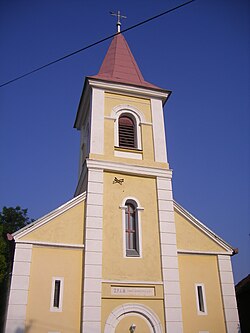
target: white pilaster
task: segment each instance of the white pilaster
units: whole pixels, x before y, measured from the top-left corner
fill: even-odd
[[[164,125],[163,112],[162,101],[158,99],[151,99],[152,120],[153,128],[153,134],[154,148],[155,160],[156,162],[160,162],[167,163],[167,154],[166,147],[165,130]]]
[[[102,232],[103,210],[103,170],[99,170],[90,168],[88,171],[88,184],[86,206],[86,217],[85,224],[86,222],[85,235],[85,250],[84,273],[83,297],[82,333],[101,333],[101,292],[102,270]]]
[[[224,313],[227,333],[238,333],[240,328],[237,306],[235,294],[234,281],[230,256],[224,255],[218,255],[218,263],[220,276],[222,295],[224,309]]]
[[[182,311],[178,262],[176,240],[176,234],[174,217],[174,213],[172,193],[172,187],[171,178],[157,177],[157,185],[158,203],[159,217],[160,237],[161,255],[162,269],[164,292],[165,322],[166,331],[169,333],[183,333]]]
[[[5,333],[21,332],[19,333],[25,332],[25,327],[26,311],[28,295],[30,273],[30,269],[32,253],[32,244],[17,244],[16,245],[12,276],[11,283],[7,316],[5,331]]]
[[[97,154],[103,154],[104,152],[104,91],[100,89],[94,88],[93,87],[92,94],[91,116],[91,124],[90,133],[91,137],[90,144],[90,153]]]

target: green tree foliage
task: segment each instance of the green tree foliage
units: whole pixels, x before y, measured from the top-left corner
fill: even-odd
[[[3,280],[5,276],[7,267],[6,258],[7,251],[6,250],[7,246],[3,236],[3,227],[4,226],[0,225],[0,285]]]
[[[27,209],[22,209],[18,206],[14,207],[4,207],[0,213],[0,331],[4,330],[3,329],[4,321],[4,317],[6,306],[7,298],[9,287],[11,274],[14,251],[14,241],[7,238],[7,234],[11,234],[20,229],[24,227],[33,221],[27,215]]]
[[[11,207],[7,208],[8,207],[3,207],[2,212],[0,212],[0,223],[3,227],[3,232],[7,234],[8,233],[13,233],[18,230],[22,228],[28,224],[33,221],[27,215],[27,209],[21,209],[20,205],[15,207],[15,208]]]

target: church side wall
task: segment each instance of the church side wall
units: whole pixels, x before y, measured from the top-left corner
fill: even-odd
[[[183,322],[184,332],[196,332],[203,331],[217,333],[226,333],[223,309],[223,304],[221,294],[220,280],[217,259],[217,255],[178,254],[180,278],[181,295],[183,310]],[[199,299],[197,291],[198,285],[202,290],[203,304],[199,304]]]
[[[33,248],[29,290],[26,320],[26,330],[34,333],[55,332],[66,333],[70,332],[75,333],[79,333],[80,329],[81,315],[81,300],[82,278],[82,261],[83,249],[75,249],[48,247],[44,247],[34,246]],[[52,303],[53,301],[53,281],[56,279],[62,281],[60,292],[62,296],[59,309],[53,309]]]
[[[84,207],[85,209],[84,195],[71,200],[54,211],[39,220],[28,228],[22,230],[15,238],[16,246],[12,277],[7,319],[5,333],[22,333],[26,332],[39,333],[57,332],[64,333],[79,333],[81,324],[82,282],[82,271],[84,247],[83,241],[84,233]]]

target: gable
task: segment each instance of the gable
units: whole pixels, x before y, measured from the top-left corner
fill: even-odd
[[[48,214],[44,217],[38,220],[34,223],[28,228],[23,229],[14,234],[13,235],[17,242],[27,241],[34,242],[40,242],[68,244],[83,244],[85,200],[81,197],[79,201],[80,194],[77,201],[75,198],[61,207],[52,212]]]
[[[176,202],[174,206],[175,223],[176,227],[177,249],[180,250],[194,251],[209,252],[229,252],[229,254],[233,254],[233,249],[225,242],[216,235],[210,230],[206,227],[180,206]]]

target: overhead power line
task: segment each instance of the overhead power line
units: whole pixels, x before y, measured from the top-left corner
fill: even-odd
[[[118,33],[115,33],[98,41],[88,45],[84,47],[66,55],[48,63],[33,70],[17,77],[6,82],[0,85],[0,88],[28,76],[45,68],[63,60],[83,51],[84,51],[114,37]],[[123,33],[145,24],[160,17],[165,15],[189,4],[195,1],[196,0],[191,0],[177,6],[163,12],[147,19],[136,24],[121,31],[120,33]]]

